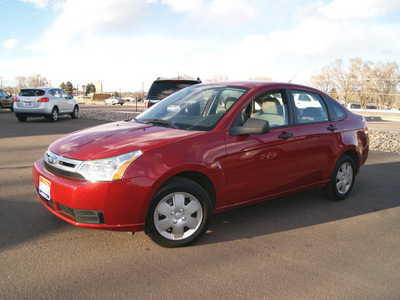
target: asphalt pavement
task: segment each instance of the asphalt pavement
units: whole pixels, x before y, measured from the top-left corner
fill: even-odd
[[[400,183],[400,155],[372,151],[366,164],[357,177],[355,186],[350,197],[343,202],[328,201],[318,189],[227,212],[214,217],[209,231],[198,243],[190,247],[175,249],[162,248],[151,242],[142,231],[135,234],[84,229],[73,226],[52,215],[39,203],[31,177],[31,168],[34,161],[43,155],[49,144],[59,137],[70,132],[105,122],[62,117],[55,124],[39,117],[20,124],[11,112],[2,110],[0,117],[0,299],[300,299],[400,299]]]

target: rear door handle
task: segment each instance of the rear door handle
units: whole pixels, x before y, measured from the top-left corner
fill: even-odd
[[[334,131],[338,129],[339,128],[335,125],[329,125],[327,128],[327,130],[332,131]]]
[[[282,133],[282,134],[278,136],[278,138],[283,139],[285,139],[293,137],[293,133]]]

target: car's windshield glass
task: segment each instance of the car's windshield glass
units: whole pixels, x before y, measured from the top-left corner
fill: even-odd
[[[184,88],[192,85],[197,83],[199,82],[189,81],[159,81],[153,83],[147,95],[147,99],[158,100],[160,100]]]
[[[159,126],[165,126],[187,130],[196,130],[207,131],[213,129],[227,112],[248,90],[247,88],[232,86],[213,86],[207,85],[201,86],[195,85],[182,90],[170,96],[144,112],[138,116],[135,120],[139,122],[150,123]]]
[[[38,96],[43,96],[45,93],[45,91],[37,89],[22,89],[19,94],[21,96],[31,97]]]

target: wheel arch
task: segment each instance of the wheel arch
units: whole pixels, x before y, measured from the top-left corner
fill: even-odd
[[[342,156],[347,155],[352,158],[353,161],[356,167],[356,171],[357,173],[360,168],[359,161],[360,161],[359,157],[355,149],[350,149],[346,151],[339,157],[344,157]]]
[[[167,184],[172,180],[176,179],[177,178],[185,178],[193,181],[200,185],[206,192],[209,196],[212,202],[212,209],[214,210],[216,202],[216,193],[214,185],[210,179],[204,174],[200,172],[196,171],[186,171],[179,173],[175,174],[169,178],[162,184],[160,188]]]

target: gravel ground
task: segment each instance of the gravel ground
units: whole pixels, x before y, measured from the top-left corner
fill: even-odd
[[[380,151],[400,154],[400,133],[396,132],[379,130],[370,130],[370,150],[376,151]],[[131,119],[140,113],[127,113],[107,111],[97,110],[80,110],[80,118],[101,120],[110,121],[119,121],[129,119]]]
[[[400,154],[400,133],[396,132],[388,131],[375,130],[371,130],[369,131],[370,135],[370,145],[369,149],[372,150],[394,153]]]

